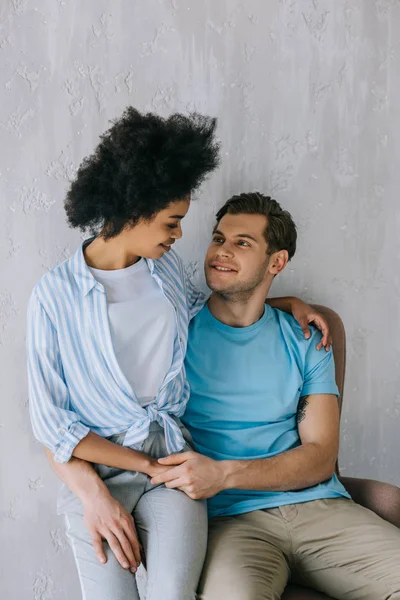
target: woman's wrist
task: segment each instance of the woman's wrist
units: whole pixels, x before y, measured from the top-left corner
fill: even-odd
[[[142,452],[130,449],[131,455],[129,470],[140,472],[145,474],[149,474],[149,472],[155,460],[148,455]]]
[[[142,472],[150,477],[152,476],[152,474],[154,467],[158,465],[158,460],[146,455],[146,458],[143,464],[143,468]]]

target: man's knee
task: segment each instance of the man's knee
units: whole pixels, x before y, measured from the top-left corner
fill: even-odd
[[[229,598],[229,600],[258,600],[262,598],[266,600],[280,600],[285,585],[280,582],[279,577],[274,581],[269,581],[263,577],[259,577],[254,573],[252,574],[245,571],[233,573],[231,569],[222,569],[217,573],[209,574],[202,577],[199,588],[198,595],[198,600],[221,600],[221,598]]]

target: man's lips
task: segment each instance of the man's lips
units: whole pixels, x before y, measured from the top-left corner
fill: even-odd
[[[209,262],[209,267],[221,273],[225,273],[236,272],[238,271],[231,266],[223,263],[215,262],[211,262],[210,264]]]

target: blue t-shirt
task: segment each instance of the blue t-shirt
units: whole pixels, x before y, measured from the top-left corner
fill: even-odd
[[[266,305],[264,314],[260,320],[249,327],[235,328],[224,324],[216,319],[205,305],[192,321],[189,330],[189,339],[185,365],[191,393],[183,421],[190,430],[197,451],[216,460],[252,459],[267,458],[289,450],[300,445],[296,414],[300,397],[313,394],[338,394],[332,352],[315,349],[322,335],[312,326],[310,340],[305,339],[301,328],[292,316]],[[283,492],[228,489],[208,500],[209,517],[239,514],[259,509],[309,501],[322,498],[350,497],[335,475],[330,480],[303,490]]]

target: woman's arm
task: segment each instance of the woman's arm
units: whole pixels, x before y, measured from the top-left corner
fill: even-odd
[[[131,449],[112,442],[89,431],[86,437],[81,440],[73,450],[73,456],[79,459],[93,463],[97,463],[126,470],[141,472],[148,474],[151,467],[154,461],[151,457],[142,452]]]
[[[27,354],[29,386],[30,412],[33,429],[36,438],[53,453],[54,462],[67,463],[72,456],[91,462],[133,471],[146,472],[152,461],[144,454],[113,443],[91,432],[89,427],[80,421],[79,415],[71,409],[69,390],[64,380],[57,331],[34,291],[29,304],[27,340]]]
[[[265,302],[270,306],[291,314],[292,314],[302,328],[304,335],[307,340],[310,337],[311,333],[309,329],[309,324],[313,324],[316,328],[320,330],[322,334],[322,338],[317,347],[319,351],[324,346],[326,351],[329,351],[332,343],[328,322],[323,315],[301,300],[295,297],[291,297],[287,297],[271,298],[267,298]]]
[[[273,308],[276,308],[285,312],[292,314],[292,306],[293,302],[298,299],[294,297],[286,296],[288,297],[267,298],[265,302]]]

